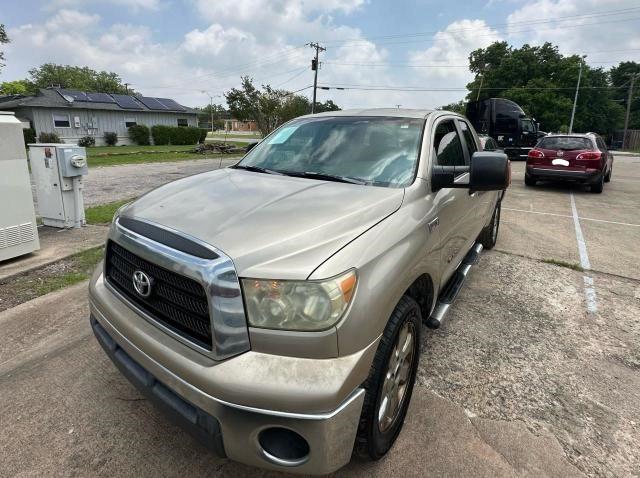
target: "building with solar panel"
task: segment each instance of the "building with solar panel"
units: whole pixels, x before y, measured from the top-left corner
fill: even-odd
[[[75,143],[84,136],[95,136],[96,145],[104,145],[104,132],[117,132],[118,144],[129,144],[128,127],[138,124],[143,124],[149,127],[156,125],[179,126],[197,126],[197,111],[181,105],[172,99],[114,94],[85,92],[55,88],[39,89],[39,93],[33,96],[15,95],[0,97],[0,110],[13,111],[18,119],[35,130],[37,135],[41,133],[56,133],[64,143]]]

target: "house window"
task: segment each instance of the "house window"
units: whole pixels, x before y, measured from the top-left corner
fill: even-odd
[[[69,128],[70,126],[70,122],[69,115],[64,115],[54,114],[53,117],[54,127],[59,128]]]
[[[133,117],[126,117],[125,120],[125,126],[128,128],[132,126],[136,126],[137,124],[137,122],[135,118]]]
[[[184,127],[188,126],[188,120],[185,118],[178,118],[177,121],[177,125],[180,126]]]

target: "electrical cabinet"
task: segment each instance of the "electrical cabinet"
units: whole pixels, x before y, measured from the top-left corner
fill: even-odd
[[[30,144],[29,149],[29,155],[32,173],[35,181],[38,211],[45,225],[62,228],[81,227],[85,222],[83,195],[83,176],[88,174],[85,148],[76,145],[58,144]]]
[[[0,261],[12,258],[40,249],[30,179],[22,129],[22,125],[11,112],[0,111]]]

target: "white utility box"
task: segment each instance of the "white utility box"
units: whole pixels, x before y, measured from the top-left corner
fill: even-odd
[[[87,175],[88,171],[85,148],[68,144],[29,144],[29,156],[32,174],[36,185],[37,208],[44,225],[62,228],[81,227],[85,222],[84,206],[82,193],[83,189],[83,176]]]
[[[0,111],[0,261],[12,258],[32,252],[40,248],[26,153],[24,143],[22,123],[16,119],[13,113]]]

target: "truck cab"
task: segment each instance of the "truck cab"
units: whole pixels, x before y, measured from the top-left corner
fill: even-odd
[[[350,461],[353,453],[372,460],[381,458],[392,448],[405,419],[417,371],[423,325],[437,329],[483,247],[491,249],[497,240],[502,192],[509,184],[509,162],[502,152],[482,152],[474,127],[466,118],[446,111],[382,109],[331,112],[295,118],[264,138],[235,166],[185,178],[161,187],[122,207],[115,215],[108,237],[104,263],[97,268],[89,285],[91,327],[107,355],[135,386],[217,454],[256,467],[306,474],[323,474],[335,471]]]
[[[526,160],[528,153],[535,145],[540,137],[546,134],[539,130],[539,126],[533,118],[528,117],[519,105],[513,101],[501,98],[490,98],[481,101],[469,102],[467,106],[466,115],[472,123],[478,133],[488,135],[495,139],[499,146],[510,159],[521,159]]]

